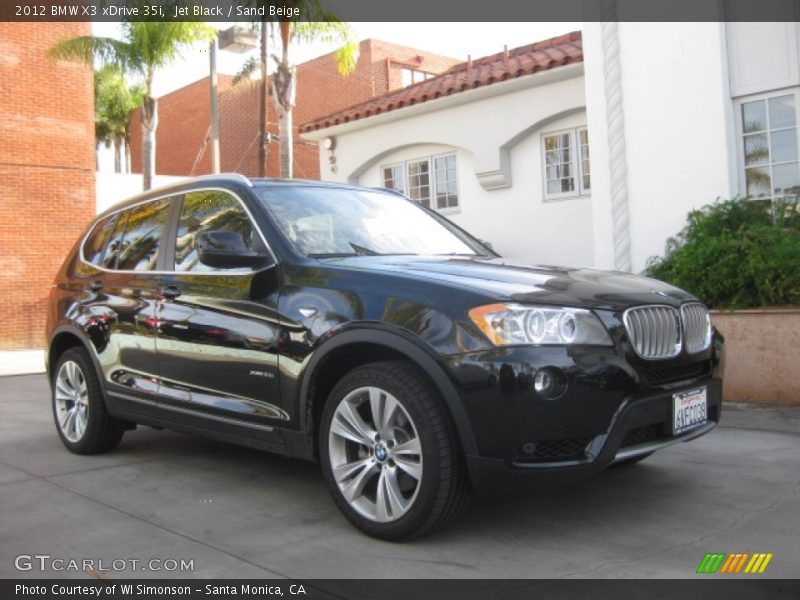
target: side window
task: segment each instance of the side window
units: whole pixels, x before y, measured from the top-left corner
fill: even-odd
[[[196,248],[196,238],[204,232],[217,231],[232,231],[240,233],[248,247],[255,250],[262,250],[262,245],[248,215],[236,198],[226,192],[209,190],[205,191],[187,193],[184,197],[177,232],[175,251],[175,271],[184,272],[213,272],[222,270],[202,264],[199,260]],[[225,273],[248,272],[249,267],[240,269],[225,269]]]
[[[102,266],[103,256],[108,241],[111,237],[116,221],[117,215],[114,214],[96,223],[83,245],[83,256],[86,261],[96,266]]]
[[[127,222],[128,210],[118,214],[111,238],[108,243],[102,259],[102,266],[107,269],[116,269],[118,259],[122,245],[125,232],[125,227]]]
[[[119,249],[119,256],[116,268],[120,270],[145,271],[155,270],[158,258],[159,249],[169,216],[170,200],[164,199],[140,205],[125,211],[127,215],[125,233]]]

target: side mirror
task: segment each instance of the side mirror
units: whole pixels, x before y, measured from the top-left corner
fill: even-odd
[[[195,240],[199,261],[206,266],[224,269],[228,269],[254,266],[266,259],[264,255],[248,248],[241,234],[233,231],[212,231],[201,233]]]

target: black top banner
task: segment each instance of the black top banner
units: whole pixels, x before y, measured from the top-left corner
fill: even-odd
[[[217,21],[239,22],[291,20],[312,21],[335,19],[346,22],[510,22],[613,21],[646,22],[745,21],[800,21],[800,0],[494,0],[490,2],[475,0],[303,0],[1,0],[0,5],[0,21],[44,22],[49,21]]]

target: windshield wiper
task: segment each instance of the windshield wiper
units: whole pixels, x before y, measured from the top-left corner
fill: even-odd
[[[332,252],[330,253],[312,253],[306,254],[310,258],[340,258],[357,256],[356,252]]]
[[[374,256],[382,254],[371,249],[359,245],[352,242],[348,242],[355,252],[356,255],[369,256]]]
[[[338,258],[358,256],[393,256],[414,255],[416,254],[411,252],[395,253],[382,253],[349,241],[348,244],[352,247],[353,252],[314,253],[308,254],[309,257],[314,258]]]

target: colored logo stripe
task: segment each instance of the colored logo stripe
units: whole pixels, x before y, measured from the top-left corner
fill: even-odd
[[[773,553],[755,553],[743,572],[747,573],[763,573],[773,556]]]
[[[707,553],[701,562],[696,572],[699,573],[716,573],[726,556],[726,553]]]
[[[749,553],[734,553],[729,555],[719,572],[722,573],[738,573],[744,565],[745,561],[749,557]]]
[[[727,574],[737,574],[741,573],[754,574],[759,574],[764,573],[769,563],[773,557],[773,553],[755,553],[751,555],[750,553],[706,553],[696,572],[700,574],[712,574],[716,573]]]

